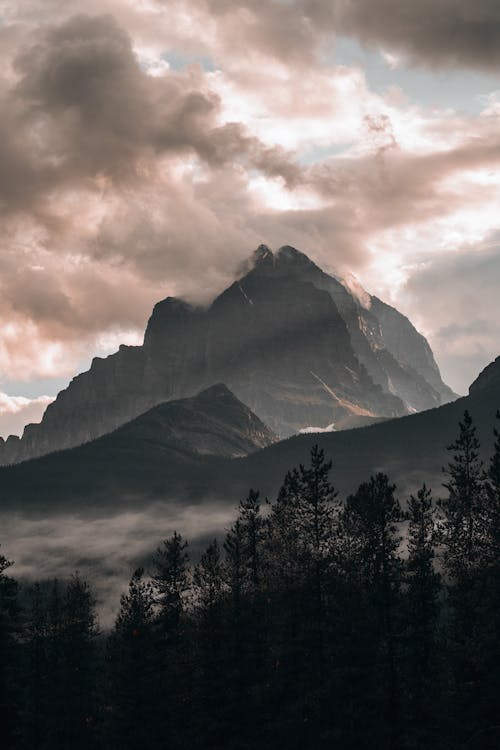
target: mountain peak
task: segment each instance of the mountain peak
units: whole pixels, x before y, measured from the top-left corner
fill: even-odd
[[[268,246],[264,244],[260,244],[253,254],[253,257],[256,262],[260,260],[265,260],[266,258],[270,258],[274,257],[272,250]]]
[[[264,270],[273,268],[275,263],[275,257],[271,249],[266,244],[261,244],[253,253],[246,265],[252,270],[255,269],[264,269]]]
[[[243,456],[254,450],[265,447],[276,441],[276,436],[245,404],[240,401],[224,383],[219,382],[190,397],[169,401],[159,404],[121,427],[115,432],[113,436],[126,436],[154,441],[165,446],[177,444],[183,451],[188,450],[198,455]]]
[[[259,275],[270,275],[287,276],[292,275],[297,277],[312,271],[322,273],[313,261],[304,253],[289,245],[283,245],[274,253],[267,245],[261,244],[254,252],[243,266],[242,271],[243,277],[249,273],[256,273]]]
[[[236,397],[228,387],[222,382],[218,382],[213,385],[206,388],[193,397],[194,400],[198,400],[200,401],[208,399],[223,398],[228,398],[237,401]]]
[[[190,326],[193,319],[199,313],[199,309],[195,307],[188,302],[180,298],[169,296],[156,304],[148,321],[144,338],[144,345],[148,347],[152,345],[157,337],[163,337],[167,331],[174,328]]]
[[[299,263],[306,263],[311,265],[315,265],[306,254],[300,251],[292,246],[288,245],[284,245],[279,248],[277,255],[278,259],[284,260],[288,262]]]

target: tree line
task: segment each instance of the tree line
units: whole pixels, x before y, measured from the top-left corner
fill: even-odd
[[[275,500],[269,503],[252,490],[239,505],[236,519],[223,540],[212,540],[195,566],[189,563],[187,543],[178,532],[162,542],[154,555],[149,573],[137,568],[121,601],[114,625],[107,633],[98,629],[94,596],[89,584],[76,573],[67,580],[21,586],[11,575],[11,561],[0,555],[0,744],[6,748],[139,750],[144,748],[253,750],[337,748],[431,749],[500,747],[500,433],[496,430],[493,454],[487,467],[481,462],[475,425],[466,411],[445,470],[444,497],[436,500],[425,485],[401,505],[389,477],[379,472],[343,501],[330,483],[332,465],[317,446],[312,449],[309,464],[289,471]]]

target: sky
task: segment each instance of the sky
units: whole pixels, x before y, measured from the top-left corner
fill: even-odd
[[[38,420],[50,399],[95,357],[115,351],[120,343],[139,343],[154,302],[173,294],[204,305],[232,281],[242,261],[262,242],[273,247],[294,244],[330,273],[354,273],[365,287],[406,314],[428,338],[446,382],[462,394],[481,369],[499,353],[500,303],[500,4],[493,0],[260,0],[0,0],[0,435],[20,434],[25,423]]]

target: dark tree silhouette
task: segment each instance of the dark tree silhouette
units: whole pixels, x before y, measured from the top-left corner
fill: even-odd
[[[0,736],[7,746],[13,742],[17,726],[19,703],[19,684],[16,669],[18,658],[17,636],[19,623],[18,583],[6,573],[14,563],[0,553],[0,728]]]
[[[47,747],[49,737],[48,726],[48,718],[50,714],[50,705],[48,701],[50,693],[49,685],[50,681],[48,654],[48,641],[49,631],[47,603],[39,583],[35,583],[28,593],[28,605],[24,627],[24,640],[27,677],[23,721],[23,745],[27,747],[43,748]]]
[[[444,485],[448,492],[448,497],[442,500],[440,504],[444,516],[442,526],[443,542],[445,550],[444,561],[449,574],[454,578],[459,579],[471,572],[480,560],[485,544],[487,521],[485,498],[485,475],[483,463],[480,457],[480,445],[471,415],[465,410],[463,420],[459,425],[459,436],[448,448],[452,455],[452,459],[444,470],[447,480]]]
[[[158,666],[156,683],[152,686],[157,702],[157,731],[160,738],[169,737],[170,747],[183,747],[182,719],[187,726],[188,720],[188,701],[190,668],[187,636],[186,597],[190,589],[190,580],[188,566],[187,542],[175,531],[172,536],[164,541],[154,554],[152,582],[156,593],[157,612],[155,638]]]
[[[472,419],[465,414],[447,471],[447,496],[436,506],[425,484],[402,510],[391,482],[384,473],[370,478],[343,502],[330,483],[331,462],[314,446],[309,465],[288,471],[276,500],[261,506],[258,492],[253,490],[238,505],[236,517],[224,540],[213,539],[192,568],[189,564],[186,543],[178,532],[163,542],[152,557],[151,579],[140,568],[133,574],[111,631],[98,634],[93,596],[88,584],[76,574],[66,582],[20,587],[10,575],[10,562],[0,555],[0,742],[8,750],[130,749],[255,750],[321,750],[337,746],[343,750],[454,750],[459,747],[485,750],[499,746],[498,710],[500,645],[499,529],[500,525],[500,433],[495,431],[494,453],[485,473]]]
[[[438,713],[440,688],[443,687],[436,678],[438,672],[438,633],[439,597],[441,589],[441,577],[434,569],[435,547],[437,539],[436,517],[436,508],[433,502],[432,493],[424,484],[417,494],[409,498],[407,515],[408,525],[408,557],[406,563],[406,643],[407,659],[406,676],[410,716],[413,726],[418,747],[425,748],[429,743],[429,728],[436,720]]]
[[[344,524],[354,542],[351,546],[355,551],[358,567],[362,575],[368,609],[367,618],[373,618],[374,658],[373,668],[376,674],[380,668],[379,686],[382,690],[381,715],[383,719],[382,734],[379,741],[390,747],[398,746],[401,716],[400,695],[400,677],[398,667],[398,643],[402,564],[397,553],[402,539],[398,531],[404,516],[400,505],[394,494],[395,488],[386,475],[379,473],[360,486],[356,494],[347,499]],[[373,684],[373,696],[377,695],[377,685]]]
[[[97,716],[95,686],[96,639],[98,634],[95,606],[95,599],[88,583],[77,574],[71,577],[66,587],[62,601],[62,612],[59,645],[61,650],[62,684],[61,702],[59,709],[62,714],[62,746],[69,749],[90,748],[95,744],[95,729]]]
[[[108,747],[127,750],[139,750],[144,747],[156,747],[154,704],[151,694],[151,688],[155,683],[156,655],[154,645],[154,592],[151,584],[144,580],[144,570],[140,568],[133,573],[127,593],[123,594],[120,601],[120,609],[112,632],[108,640],[107,659],[109,676],[106,696],[107,714],[105,718],[107,729]]]
[[[450,622],[447,631],[447,649],[450,672],[453,714],[458,736],[466,731],[463,723],[465,705],[478,722],[482,709],[482,693],[481,686],[488,669],[489,655],[485,649],[484,630],[486,626],[487,601],[488,595],[485,585],[484,562],[487,556],[490,522],[489,515],[488,488],[483,463],[480,457],[480,445],[471,415],[466,411],[459,425],[459,434],[456,440],[448,449],[452,454],[452,460],[445,471],[449,480],[444,484],[449,494],[440,502],[443,518],[441,524],[442,542],[444,549],[444,566],[447,577]]]
[[[186,552],[187,544],[179,533],[175,532],[172,536],[164,541],[161,547],[157,549],[153,560],[154,568],[152,579],[157,595],[157,602],[159,606],[159,617],[164,634],[167,639],[175,639],[179,626],[184,607],[184,595],[189,587],[187,566],[188,562],[188,556]]]

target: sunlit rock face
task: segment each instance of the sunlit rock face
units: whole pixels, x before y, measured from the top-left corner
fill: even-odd
[[[12,439],[0,444],[0,463],[11,463],[87,442],[112,430],[161,402],[190,396],[216,383],[223,383],[279,436],[285,437],[310,426],[344,428],[438,406],[455,396],[442,381],[428,343],[404,316],[355,285],[326,274],[305,255],[287,245],[275,253],[261,245],[250,260],[243,274],[206,309],[196,308],[177,298],[167,298],[155,306],[147,327],[142,347],[122,346],[116,354],[94,360],[89,371],[78,375],[47,409],[41,424],[28,426],[21,440]]]

